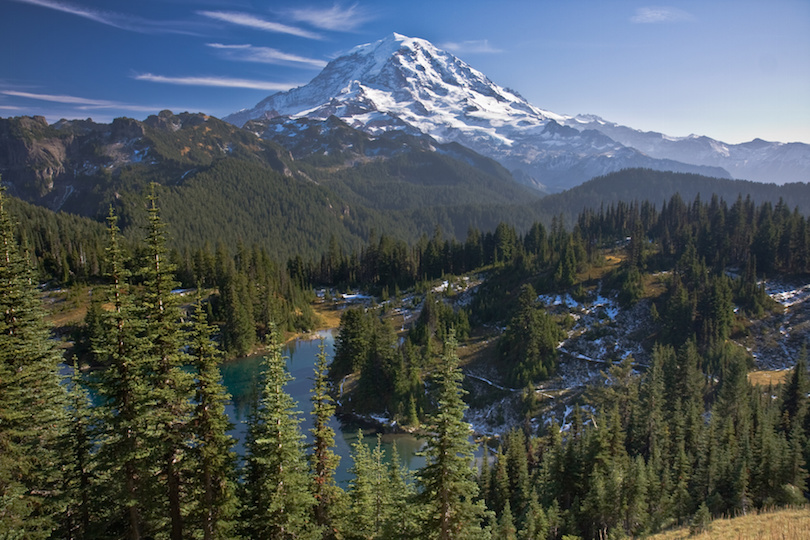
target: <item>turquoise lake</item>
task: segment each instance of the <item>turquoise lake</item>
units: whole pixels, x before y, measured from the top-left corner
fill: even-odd
[[[231,432],[237,442],[236,451],[240,456],[244,454],[244,443],[250,409],[258,384],[262,357],[260,355],[242,358],[225,363],[221,367],[223,382],[232,398],[225,410],[235,427]],[[320,338],[309,340],[297,340],[285,346],[283,354],[286,358],[288,370],[294,379],[286,386],[286,390],[298,404],[299,416],[302,420],[301,429],[306,436],[308,444],[312,441],[309,430],[312,426],[310,392],[313,382],[315,361],[319,350]],[[339,483],[345,487],[351,477],[349,470],[352,466],[351,453],[351,445],[357,441],[357,426],[343,426],[334,418],[331,426],[336,432],[334,450],[341,458],[336,477]],[[407,434],[383,435],[381,444],[389,456],[392,446],[396,444],[402,463],[410,469],[416,469],[424,466],[424,459],[415,455],[423,445],[421,440]],[[325,341],[327,356],[331,359],[334,347],[334,338],[328,330],[317,335]],[[373,448],[377,443],[376,433],[364,433],[364,443]]]

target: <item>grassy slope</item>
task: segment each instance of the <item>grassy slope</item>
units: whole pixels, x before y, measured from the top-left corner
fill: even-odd
[[[650,536],[648,540],[681,540],[685,539],[696,540],[730,539],[739,540],[802,540],[810,538],[810,507],[806,506],[801,508],[785,509],[768,512],[754,513],[730,519],[718,519],[711,522],[709,530],[690,537],[689,526]]]

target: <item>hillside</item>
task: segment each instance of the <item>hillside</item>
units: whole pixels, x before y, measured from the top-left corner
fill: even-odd
[[[398,134],[377,138],[356,130],[337,119],[308,123],[302,139],[273,141],[266,134],[268,126],[253,125],[264,137],[205,115],[165,111],[142,122],[121,118],[108,125],[82,121],[62,121],[50,126],[41,118],[13,118],[0,121],[0,173],[9,194],[33,203],[102,220],[112,204],[118,211],[124,232],[144,223],[142,190],[150,182],[157,182],[176,247],[195,247],[207,242],[261,244],[282,261],[294,254],[313,256],[324,251],[333,235],[344,249],[356,249],[376,229],[411,242],[439,227],[456,235],[464,235],[469,227],[493,228],[502,220],[526,227],[531,220],[529,208],[515,208],[539,197],[514,181],[509,172],[493,161],[456,144],[440,144],[428,137]]]
[[[588,208],[598,210],[602,205],[606,206],[619,202],[648,201],[659,206],[677,193],[689,204],[698,196],[707,203],[714,194],[731,204],[740,196],[744,199],[749,195],[754,203],[770,202],[775,205],[781,198],[791,209],[796,208],[804,215],[810,213],[810,183],[797,183],[778,185],[741,180],[732,180],[685,173],[658,171],[647,169],[627,169],[595,178],[561,193],[550,195],[532,204],[532,208],[541,215],[556,215],[563,212],[570,225],[578,214]]]
[[[594,177],[629,168],[642,168],[780,183],[807,181],[810,162],[810,144],[767,142],[760,139],[734,145],[706,137],[671,137],[657,132],[643,132],[589,115],[572,116],[554,113],[527,101],[518,91],[498,85],[463,60],[424,39],[393,33],[375,42],[359,45],[328,63],[308,84],[270,95],[251,108],[236,112],[223,118],[239,126],[255,121],[275,120],[278,133],[286,130],[283,118],[323,120],[335,115],[352,126],[376,136],[393,131],[428,135],[442,142],[457,142],[501,163],[521,182],[540,191],[550,193],[572,188]]]
[[[754,512],[750,514],[731,518],[717,519],[710,522],[704,531],[691,535],[689,526],[648,536],[648,540],[733,540],[800,540],[810,537],[810,510],[806,507],[763,512]]]

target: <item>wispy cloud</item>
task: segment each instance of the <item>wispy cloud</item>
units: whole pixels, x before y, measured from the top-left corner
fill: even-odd
[[[316,33],[300,28],[263,19],[250,14],[237,12],[211,11],[198,11],[199,14],[209,18],[237,25],[275,33],[282,33],[310,39],[321,40],[322,36]]]
[[[338,4],[334,4],[331,8],[324,9],[310,8],[300,8],[289,11],[290,16],[295,20],[306,23],[318,28],[335,31],[353,31],[374,18],[372,14],[367,11],[362,9],[356,3],[350,6],[344,7]]]
[[[124,30],[142,33],[160,33],[191,34],[186,23],[182,23],[167,21],[154,21],[133,15],[92,9],[54,0],[11,0],[18,2],[37,6],[69,14],[91,20],[98,23]]]
[[[219,50],[221,54],[230,59],[241,61],[274,64],[304,64],[309,66],[323,68],[327,63],[322,60],[304,57],[288,53],[271,48],[265,47],[257,47],[249,44],[235,45],[229,45],[217,43],[208,43],[207,46]]]
[[[630,19],[633,23],[647,24],[652,23],[661,23],[684,22],[693,20],[694,18],[690,13],[673,7],[641,7],[636,10],[636,14]]]
[[[83,110],[96,109],[122,109],[134,111],[154,111],[158,107],[128,104],[114,101],[85,98],[76,96],[64,95],[44,94],[11,90],[2,90],[0,93],[9,96],[70,105],[74,105]]]
[[[299,85],[299,84],[280,83],[252,80],[221,77],[171,77],[146,73],[137,75],[133,78],[137,80],[169,84],[178,85],[219,87],[251,89],[275,91],[284,91]]]
[[[494,53],[501,53],[502,50],[495,48],[490,45],[488,40],[469,40],[471,41],[455,42],[446,42],[438,45],[442,48],[455,53],[485,53],[489,54]]]

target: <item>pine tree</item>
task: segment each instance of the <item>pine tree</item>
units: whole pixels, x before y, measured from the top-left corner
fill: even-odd
[[[0,537],[47,538],[56,527],[63,511],[61,469],[65,459],[60,452],[59,443],[66,427],[66,396],[58,374],[59,354],[50,338],[38,296],[33,275],[15,240],[13,223],[6,210],[4,192],[0,189],[0,517]]]
[[[144,260],[141,272],[143,280],[139,309],[145,324],[144,343],[149,369],[149,398],[153,405],[149,415],[149,437],[150,462],[158,467],[158,475],[153,477],[159,484],[151,486],[156,492],[153,500],[158,504],[157,513],[160,522],[168,517],[171,539],[182,540],[184,516],[188,502],[185,498],[184,477],[188,471],[183,470],[188,452],[188,448],[193,382],[191,375],[182,368],[188,363],[187,355],[183,352],[184,336],[177,296],[170,292],[178,285],[174,280],[174,269],[167,257],[165,225],[161,219],[154,184],[152,184],[148,202],[148,224]],[[159,503],[165,499],[165,506]]]
[[[277,333],[273,328],[268,355],[264,357],[263,364],[264,371],[258,399],[250,418],[246,448],[242,511],[241,521],[244,536],[257,540],[316,539],[321,532],[313,524],[311,518],[315,501],[312,495],[300,424],[295,402],[283,388],[292,378],[286,371]]]
[[[452,331],[446,342],[442,361],[434,375],[438,391],[436,412],[430,417],[431,434],[428,438],[424,452],[427,462],[418,474],[418,483],[421,489],[420,499],[426,507],[427,517],[421,538],[429,539],[436,538],[443,540],[483,539],[489,537],[489,531],[481,527],[488,514],[482,500],[478,499],[478,487],[475,481],[475,471],[472,467],[474,445],[469,439],[471,434],[469,424],[464,422],[463,417],[466,406],[462,399],[464,392],[461,387],[462,374],[458,368],[455,337]]]
[[[498,520],[496,536],[499,540],[517,540],[517,530],[514,523],[514,518],[512,514],[510,503],[507,501],[501,514]]]
[[[315,375],[311,399],[313,407],[312,414],[315,426],[310,430],[314,439],[310,461],[313,478],[313,493],[316,502],[314,520],[317,526],[321,527],[325,539],[335,538],[335,518],[340,508],[343,492],[338,486],[335,480],[335,474],[340,458],[333,450],[335,443],[335,433],[328,423],[332,420],[335,410],[334,401],[330,394],[330,386],[327,374],[327,358],[324,341],[321,340],[315,368]]]
[[[233,427],[225,412],[225,404],[230,399],[223,385],[218,364],[222,356],[211,338],[214,329],[208,323],[203,305],[198,293],[191,339],[191,353],[197,373],[195,407],[191,427],[194,437],[192,453],[196,468],[193,479],[197,501],[192,518],[193,526],[202,530],[204,540],[229,537],[234,529],[238,505],[235,480],[235,455],[232,449],[234,440],[227,432]]]
[[[68,402],[69,426],[62,444],[70,458],[65,465],[65,478],[64,487],[67,505],[64,518],[63,536],[75,540],[92,537],[91,522],[95,510],[92,505],[94,501],[95,475],[95,461],[93,453],[91,404],[83,377],[74,358],[73,371],[68,389]]]
[[[389,477],[388,470],[383,461],[383,453],[379,434],[375,449],[370,449],[364,441],[362,431],[358,429],[357,440],[352,445],[352,456],[354,464],[351,470],[354,476],[351,482],[349,496],[351,503],[348,522],[343,525],[344,534],[350,538],[367,539],[375,539],[382,538],[382,533],[390,515],[391,505],[391,493],[388,482]]]
[[[99,441],[98,468],[105,473],[101,480],[106,500],[98,507],[106,510],[105,528],[134,540],[140,539],[145,531],[144,504],[147,499],[142,482],[147,478],[145,433],[148,413],[147,402],[148,388],[144,380],[148,371],[141,341],[142,319],[134,313],[133,300],[129,285],[129,273],[125,266],[116,217],[111,208],[108,219],[109,236],[106,254],[109,284],[106,291],[113,309],[104,315],[104,326],[108,329],[93,344],[95,356],[103,361],[105,368],[93,379],[93,387],[100,403],[94,408],[94,424],[98,430],[94,436]]]
[[[418,506],[410,503],[414,495],[413,475],[409,468],[401,464],[396,444],[392,448],[389,463],[387,481],[388,490],[390,494],[390,505],[389,516],[384,525],[383,536],[386,540],[409,540],[418,536]]]

